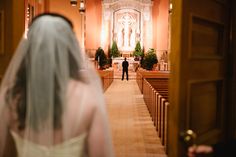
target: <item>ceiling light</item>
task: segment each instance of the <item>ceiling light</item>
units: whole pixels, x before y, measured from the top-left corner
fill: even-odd
[[[71,7],[72,6],[77,6],[77,0],[70,0]]]

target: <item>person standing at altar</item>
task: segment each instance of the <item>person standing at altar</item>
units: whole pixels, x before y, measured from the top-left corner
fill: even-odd
[[[122,63],[122,82],[124,79],[124,73],[126,73],[126,78],[128,82],[128,68],[129,64],[126,58],[124,58],[124,61]]]

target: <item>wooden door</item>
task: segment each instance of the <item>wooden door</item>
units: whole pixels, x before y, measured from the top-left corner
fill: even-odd
[[[198,135],[196,143],[212,144],[224,139],[225,131],[225,120],[226,94],[227,64],[227,58],[229,51],[229,40],[230,4],[229,0],[172,0],[173,8],[171,15],[171,51],[170,55],[171,65],[170,94],[170,103],[168,131],[168,153],[169,157],[182,157],[186,156],[185,146],[180,139],[180,133],[188,129],[195,131]]]
[[[25,27],[25,10],[26,12],[25,5],[25,0],[0,0],[0,83],[3,76],[12,56],[23,34]]]

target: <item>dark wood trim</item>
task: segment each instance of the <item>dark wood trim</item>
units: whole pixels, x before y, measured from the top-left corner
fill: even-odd
[[[236,4],[235,0],[231,0],[231,13],[230,38],[230,52],[229,59],[228,70],[229,68],[228,74],[229,78],[228,79],[228,88],[227,92],[228,98],[227,115],[228,115],[226,122],[227,120],[227,137],[230,138],[236,138],[236,96],[235,98],[236,92],[236,9]]]

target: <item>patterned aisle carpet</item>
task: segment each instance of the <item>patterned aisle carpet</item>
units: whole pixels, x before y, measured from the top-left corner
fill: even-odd
[[[105,99],[107,104],[107,108],[109,117],[110,125],[112,132],[113,143],[116,157],[167,157],[164,152],[164,148],[160,143],[160,139],[158,138],[157,133],[154,126],[146,106],[144,102],[143,97],[139,90],[139,89],[135,80],[123,81],[115,79],[112,84],[105,93]]]

